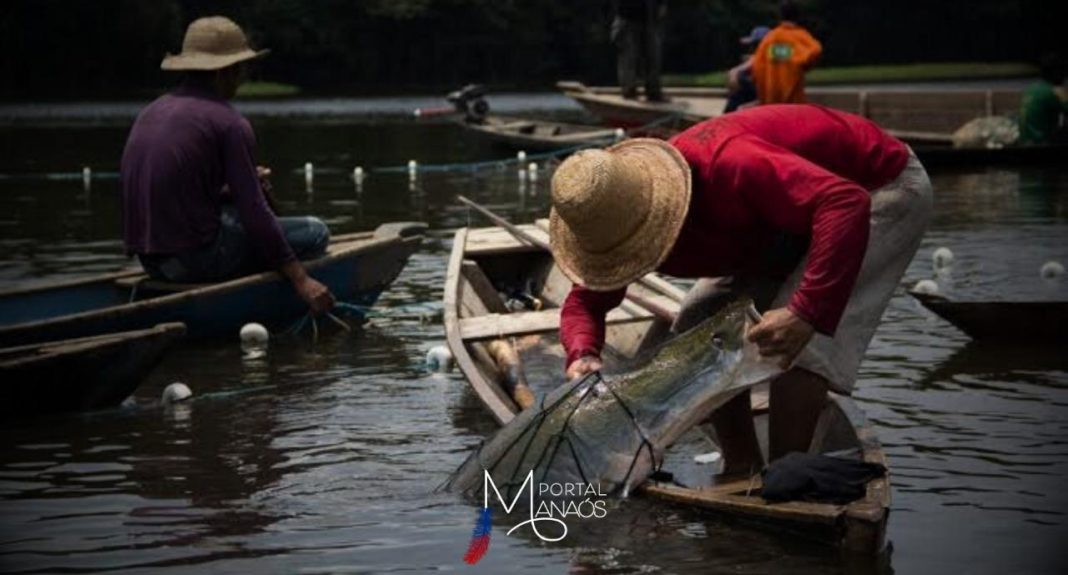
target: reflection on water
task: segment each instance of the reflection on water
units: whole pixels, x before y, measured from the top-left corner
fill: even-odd
[[[386,572],[467,569],[461,562],[477,512],[475,505],[434,490],[494,426],[456,374],[428,375],[422,363],[427,349],[443,343],[440,292],[453,228],[482,221],[452,199],[461,192],[521,222],[546,213],[549,171],[524,188],[512,169],[420,176],[410,191],[407,175],[369,174],[360,191],[344,176],[354,167],[512,157],[510,152],[493,149],[445,123],[286,124],[278,121],[258,129],[262,160],[274,167],[284,212],[321,214],[338,233],[364,229],[392,219],[423,219],[436,230],[378,305],[380,313],[354,334],[339,334],[314,345],[302,338],[275,341],[266,358],[243,360],[237,340],[185,346],[169,356],[124,409],[6,424],[0,454],[0,568],[24,572],[88,571],[137,567],[154,571]],[[1062,487],[1068,471],[1068,360],[1061,349],[983,347],[924,310],[902,292],[894,298],[863,367],[857,393],[887,448],[895,491],[889,536],[894,552],[875,561],[850,562],[792,536],[753,529],[689,509],[630,499],[611,508],[609,521],[575,523],[567,541],[547,545],[526,534],[504,537],[506,522],[499,517],[490,551],[476,569],[483,572],[700,573],[940,572],[965,565],[969,572],[1063,572],[1067,564],[1058,547],[1068,533],[1068,496]],[[1065,299],[1065,285],[1042,282],[1037,270],[1047,259],[1068,263],[1068,175],[1056,169],[1015,171],[980,170],[934,174],[937,217],[902,286],[931,276],[957,298]],[[100,180],[87,197],[78,181],[0,181],[0,278],[6,285],[113,269],[126,263],[118,241],[117,181]],[[114,167],[125,134],[118,128],[4,128],[0,173],[64,170],[86,164]],[[155,401],[165,385],[180,379],[199,397],[190,404],[164,410]],[[949,246],[957,256],[951,273],[935,276],[929,256],[939,246]],[[300,167],[307,161],[337,169],[317,175],[312,193],[306,193]]]

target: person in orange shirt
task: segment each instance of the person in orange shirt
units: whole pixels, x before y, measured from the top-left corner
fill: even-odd
[[[822,46],[808,31],[797,23],[800,16],[800,9],[794,0],[784,0],[780,5],[781,23],[767,34],[757,48],[753,57],[752,72],[757,89],[758,98],[762,104],[783,103],[802,103],[806,101],[804,93],[804,74],[818,59],[822,52]]]

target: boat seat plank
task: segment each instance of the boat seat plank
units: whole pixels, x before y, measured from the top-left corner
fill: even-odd
[[[744,495],[748,485],[748,479],[723,486],[695,489],[662,483],[645,483],[641,489],[644,493],[672,501],[717,510],[737,512],[743,510],[748,514],[769,519],[786,520],[804,523],[835,525],[846,510],[846,506],[798,501],[775,503],[766,502],[758,495]],[[736,491],[732,490],[736,487],[741,487]]]
[[[464,341],[477,341],[504,337],[528,335],[551,332],[559,330],[560,320],[559,309],[501,314],[494,313],[476,317],[460,319],[460,330]],[[651,313],[645,312],[634,314],[618,308],[610,311],[606,319],[608,326],[647,320],[653,317]]]
[[[465,251],[467,257],[513,252],[541,251],[538,247],[530,245],[512,236],[508,231],[501,228],[484,228],[472,231],[468,236]],[[533,236],[548,242],[548,236],[546,232],[532,225],[522,225],[518,227]]]

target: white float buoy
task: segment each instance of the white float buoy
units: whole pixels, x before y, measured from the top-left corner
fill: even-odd
[[[412,159],[407,164],[409,176],[414,178],[417,172],[418,168],[418,164],[416,160]]]
[[[950,267],[952,265],[954,258],[954,254],[949,248],[943,247],[938,247],[932,254],[932,261],[935,268],[937,269]]]
[[[614,131],[615,139],[617,142],[623,140],[626,136],[625,131],[621,128],[616,128],[615,133]]]
[[[528,166],[528,175],[529,179],[533,181],[537,179],[538,175],[538,166],[535,162],[531,162]]]
[[[161,396],[161,402],[165,405],[169,405],[181,402],[193,396],[191,389],[186,384],[179,382],[175,382],[168,385],[164,390]]]
[[[1040,272],[1041,277],[1048,280],[1060,279],[1065,273],[1065,267],[1060,263],[1056,261],[1048,261],[1041,267]]]
[[[269,340],[269,333],[265,327],[258,323],[248,323],[243,326],[240,331],[240,339],[243,350],[248,351],[261,350],[267,347]]]
[[[90,191],[91,187],[92,172],[90,166],[85,166],[82,170],[82,177],[84,190],[87,192]]]
[[[695,463],[700,464],[712,464],[718,462],[722,458],[722,454],[718,452],[709,452],[711,453],[706,453],[695,455],[693,459]]]
[[[918,293],[931,295],[935,295],[939,293],[939,287],[936,281],[928,279],[924,279],[918,281],[913,287],[911,291]]]
[[[413,112],[413,117],[418,118],[422,116],[422,112],[421,108],[415,108]]]
[[[306,162],[304,166],[304,173],[306,188],[306,192],[310,195],[313,191],[314,169],[314,165],[310,162]]]
[[[426,356],[426,365],[428,369],[435,372],[444,373],[451,371],[453,365],[454,359],[452,354],[448,347],[439,345],[434,347],[429,350]]]
[[[526,160],[526,156],[527,158],[526,152],[521,150],[522,151],[518,151],[516,157],[518,162],[521,167]]]
[[[355,185],[355,191],[357,195],[363,194],[362,193],[363,182],[365,177],[363,169],[360,165],[354,168],[352,177]]]

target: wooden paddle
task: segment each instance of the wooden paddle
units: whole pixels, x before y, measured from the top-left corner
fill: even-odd
[[[458,195],[457,199],[485,216],[518,239],[531,245],[551,252],[549,244],[538,238],[524,231],[520,228],[486,208],[462,195]],[[675,321],[675,314],[663,307],[641,296],[628,292],[624,296],[629,300],[650,312],[659,319],[671,323]],[[644,283],[644,277],[637,281]]]

